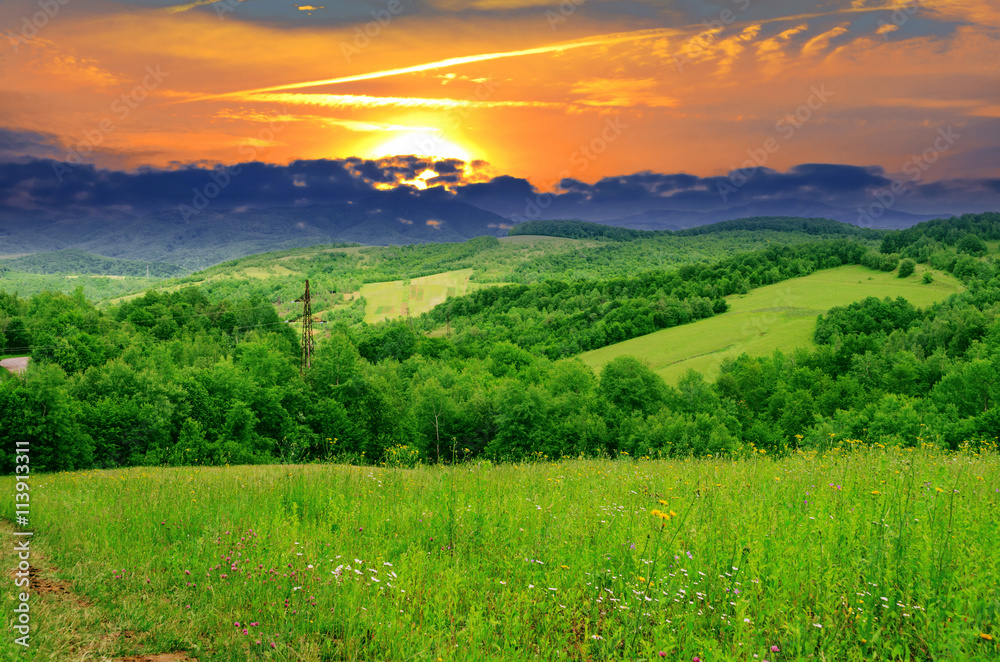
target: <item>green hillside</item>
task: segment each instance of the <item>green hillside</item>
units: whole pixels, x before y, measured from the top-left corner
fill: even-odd
[[[700,236],[738,231],[797,233],[830,236],[853,236],[879,240],[887,231],[861,228],[854,225],[823,218],[769,217],[750,217],[708,224],[682,230],[640,230],[575,220],[549,220],[529,221],[515,225],[509,232],[510,236],[521,235],[540,235],[581,239],[598,239],[616,242],[625,242],[648,238],[672,236]]]
[[[68,249],[57,251],[21,256],[8,259],[0,259],[0,269],[33,274],[65,274],[140,277],[154,277],[158,278],[177,277],[185,272],[179,266],[162,262],[151,262],[110,258],[92,254],[76,249]]]
[[[767,356],[777,349],[787,353],[797,348],[811,346],[817,316],[832,307],[845,305],[872,296],[880,298],[902,296],[918,307],[939,301],[963,289],[960,282],[948,274],[932,271],[934,281],[928,285],[921,282],[925,267],[920,265],[912,276],[901,280],[895,273],[875,271],[859,266],[843,266],[756,289],[744,295],[728,297],[729,310],[720,315],[660,331],[581,354],[584,363],[596,370],[616,357],[630,355],[646,360],[652,369],[669,383],[674,383],[690,369],[700,372],[708,379],[715,379],[722,361],[745,353],[755,356]]]
[[[628,243],[546,236],[520,235],[500,238],[480,237],[465,242],[392,246],[323,245],[248,256],[223,263],[179,279],[160,281],[157,290],[170,293],[189,286],[200,286],[211,300],[256,297],[275,302],[282,318],[295,318],[298,307],[292,303],[301,294],[304,280],[310,279],[315,311],[328,320],[354,324],[422,314],[450,296],[460,296],[489,285],[507,283],[531,284],[549,280],[590,279],[625,277],[651,269],[672,269],[685,265],[709,262],[733,255],[777,245],[794,245],[816,240],[817,236],[798,231],[734,230],[696,237],[667,236],[646,237]],[[113,305],[138,295],[146,287],[126,290],[123,283],[112,297],[87,296]],[[71,292],[76,285],[69,281],[48,284],[50,289]],[[451,282],[453,272],[463,272],[461,282]],[[21,293],[33,293],[32,288],[22,288]]]

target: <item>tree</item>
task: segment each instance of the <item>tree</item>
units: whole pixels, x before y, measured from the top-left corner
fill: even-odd
[[[32,338],[24,322],[20,317],[13,317],[8,323],[6,327],[6,332],[5,351],[13,353],[24,354],[31,352]]]
[[[906,278],[913,274],[916,265],[912,259],[907,258],[901,261],[898,270],[898,278]]]
[[[425,446],[425,456],[434,458],[436,462],[441,462],[441,449],[442,439],[446,440],[451,436],[452,426],[459,413],[452,398],[436,377],[431,377],[416,388],[414,394],[414,414],[423,437],[432,445]]]
[[[332,394],[359,374],[361,357],[357,349],[346,335],[338,333],[319,344],[314,355],[312,367],[306,376],[307,380],[314,390],[324,396],[328,396]]]
[[[964,236],[958,243],[956,248],[959,253],[964,253],[976,256],[982,256],[986,254],[988,250],[987,246],[979,236],[975,234],[969,233]]]
[[[662,379],[645,364],[630,356],[621,356],[612,360],[603,368],[599,383],[599,392],[609,403],[626,413],[637,412],[647,415],[652,413],[663,404],[665,397],[665,385]]]

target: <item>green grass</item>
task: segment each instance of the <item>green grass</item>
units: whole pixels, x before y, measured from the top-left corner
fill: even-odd
[[[460,296],[476,289],[489,286],[488,284],[476,283],[470,280],[474,270],[470,269],[451,271],[415,279],[366,284],[360,290],[360,295],[367,300],[365,322],[373,323],[388,319],[411,316],[415,317],[427,312],[450,296]]]
[[[811,346],[816,317],[832,307],[846,305],[872,295],[879,298],[902,296],[918,307],[929,305],[963,289],[959,281],[948,274],[933,271],[934,280],[930,285],[920,282],[926,267],[919,265],[914,275],[901,280],[896,274],[874,271],[858,266],[848,266],[816,272],[807,276],[756,289],[747,294],[728,297],[730,310],[725,313],[689,324],[667,329],[581,354],[582,361],[596,370],[617,356],[630,355],[646,360],[654,371],[673,384],[691,368],[711,379],[716,377],[722,361],[745,353],[755,356],[766,356],[777,350],[787,352]]]
[[[138,469],[33,476],[31,495],[32,562],[71,587],[71,595],[33,596],[33,648],[17,659],[52,660],[85,659],[78,652],[98,649],[108,656],[185,650],[202,662],[373,660],[692,660],[872,660],[989,660],[1000,655],[999,549],[1000,461],[995,453],[952,455],[930,450],[844,450],[824,454],[800,453],[785,459],[577,460],[525,465],[397,468],[324,465],[214,468]],[[0,640],[2,659],[14,659],[12,635]],[[12,545],[3,545],[4,566],[15,567]],[[14,602],[3,600],[0,613],[10,623]],[[13,495],[13,478],[0,479],[4,494]],[[653,511],[674,511],[678,516],[662,521]],[[14,500],[8,498],[2,512],[11,518]]]

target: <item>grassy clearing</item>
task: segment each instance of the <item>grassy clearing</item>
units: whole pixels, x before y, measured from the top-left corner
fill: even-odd
[[[36,476],[32,480],[32,548],[54,581],[63,581],[82,611],[46,594],[35,602],[33,647],[25,659],[67,660],[100,646],[111,655],[185,651],[202,662],[370,660],[600,660],[604,659],[735,660],[989,660],[1000,656],[999,554],[1000,460],[995,453],[953,455],[931,450],[835,450],[822,456],[804,452],[782,460],[576,460],[521,466],[466,465],[409,469],[320,465],[216,468],[138,469]],[[0,640],[1,659],[14,659],[12,636]],[[0,609],[9,623],[14,603],[4,600]],[[13,494],[13,478],[3,478],[5,493]],[[13,517],[13,499],[6,500],[5,515]]]
[[[821,271],[799,278],[756,289],[747,294],[728,298],[730,310],[723,314],[689,324],[660,331],[579,355],[583,362],[597,370],[610,360],[622,355],[632,355],[648,361],[653,370],[673,384],[691,368],[700,372],[710,379],[714,379],[723,360],[744,354],[766,356],[777,350],[787,352],[811,346],[816,317],[832,307],[844,305],[872,296],[880,298],[902,296],[918,307],[932,304],[962,290],[960,282],[948,274],[931,270],[934,281],[925,285],[921,280],[926,268],[920,264],[913,276],[900,280],[895,273],[884,273],[857,266],[847,266]]]
[[[470,280],[474,270],[466,269],[446,272],[424,277],[386,282],[367,284],[361,287],[360,294],[367,300],[365,322],[372,323],[398,317],[417,316],[430,310],[450,296],[461,296],[473,290],[489,286],[488,284],[476,283]]]

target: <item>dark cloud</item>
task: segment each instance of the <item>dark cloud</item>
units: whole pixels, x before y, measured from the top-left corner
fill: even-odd
[[[63,152],[58,138],[52,134],[30,131],[21,131],[0,127],[0,161],[25,160],[31,158],[48,158],[60,156]]]
[[[462,162],[451,160],[437,161],[419,157],[408,156],[377,160],[350,159],[338,160],[299,160],[286,165],[251,162],[227,167],[198,164],[178,165],[170,169],[142,168],[132,172],[102,169],[90,164],[75,164],[49,159],[28,159],[21,162],[0,162],[0,205],[58,212],[104,208],[128,209],[138,214],[210,201],[214,208],[267,207],[345,202],[378,193],[378,185],[392,185],[407,181],[428,170],[438,174],[428,180],[431,186],[452,185],[462,182]],[[404,186],[401,195],[411,195],[415,191]]]
[[[555,195],[537,191],[527,181],[508,177],[497,178],[489,182],[458,187],[455,194],[463,200],[518,221],[540,218],[577,218],[596,221],[614,220],[650,212],[716,212],[744,207],[758,213],[786,213],[790,210],[815,210],[826,215],[841,209],[841,218],[857,218],[856,209],[882,199],[895,183],[904,185],[902,191],[893,195],[893,206],[900,212],[912,214],[960,213],[1000,208],[1000,198],[994,179],[960,179],[926,183],[893,179],[880,167],[813,163],[795,166],[784,172],[758,167],[732,172],[725,176],[701,177],[688,174],[663,174],[651,172],[604,178],[591,184],[572,178],[564,179]]]
[[[960,213],[1000,208],[1000,179],[957,179],[929,182],[893,179],[880,168],[833,164],[801,164],[783,172],[761,167],[713,177],[645,172],[602,179],[592,184],[567,177],[557,192],[539,192],[528,180],[502,175],[486,182],[462,183],[470,165],[453,159],[437,161],[415,155],[383,159],[301,160],[284,165],[250,162],[226,168],[199,164],[177,165],[169,169],[143,168],[133,171],[100,169],[90,164],[73,165],[54,160],[30,158],[0,163],[0,206],[60,214],[122,209],[137,214],[187,207],[197,209],[210,205],[215,209],[283,207],[360,201],[376,196],[395,199],[456,200],[519,221],[537,218],[578,218],[603,222],[638,215],[717,212],[744,208],[761,214],[813,209],[828,216],[835,210],[851,211],[885,198],[895,184],[892,205],[896,212],[915,214]],[[1,131],[0,145],[23,154],[22,147],[48,144],[43,134]],[[400,185],[388,192],[382,189],[415,179],[423,173],[428,189]]]

